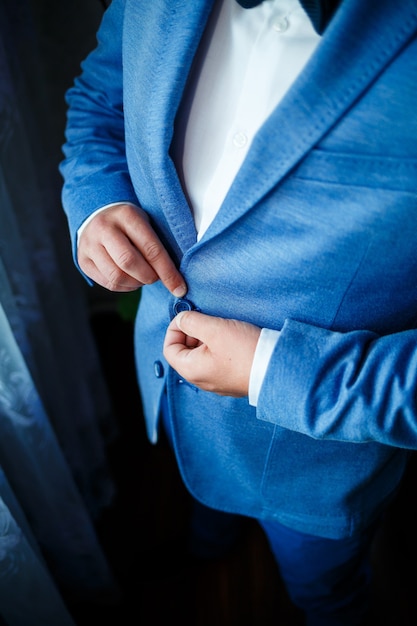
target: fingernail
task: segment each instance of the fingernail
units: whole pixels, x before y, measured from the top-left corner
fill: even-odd
[[[187,288],[185,284],[178,287],[173,291],[173,295],[178,298],[182,297],[186,294],[187,290]]]

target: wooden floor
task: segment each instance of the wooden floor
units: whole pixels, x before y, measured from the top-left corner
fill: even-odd
[[[80,626],[107,620],[115,626],[157,626],[177,622],[184,626],[302,626],[303,622],[297,610],[289,601],[261,530],[255,523],[248,522],[247,533],[239,548],[226,558],[210,562],[198,561],[187,557],[183,542],[188,516],[188,498],[180,479],[169,447],[164,443],[153,446],[148,443],[144,432],[133,364],[131,324],[112,313],[93,317],[93,326],[120,427],[120,439],[108,450],[119,490],[116,501],[100,522],[98,530],[107,555],[121,586],[122,594],[121,601],[108,607],[92,606],[79,607],[73,612]],[[369,626],[417,626],[417,466],[413,458],[408,474],[395,504],[390,510],[374,549],[375,580],[373,618],[369,620]]]

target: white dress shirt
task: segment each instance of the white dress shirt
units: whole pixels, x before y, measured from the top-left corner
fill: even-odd
[[[244,9],[234,0],[219,0],[206,28],[191,78],[177,122],[183,153],[175,152],[175,160],[191,205],[199,238],[201,238],[215,216],[248,151],[257,131],[285,94],[311,55],[320,39],[298,0],[266,0],[253,9]]]
[[[203,236],[219,209],[249,149],[255,134],[286,93],[314,51],[320,39],[298,0],[266,0],[253,9],[242,9],[235,0],[218,0],[205,31],[177,120],[173,151],[175,163],[192,210],[199,239]],[[250,376],[249,403],[255,407],[268,364],[280,332],[263,328],[258,343]],[[78,236],[95,213],[81,226]]]

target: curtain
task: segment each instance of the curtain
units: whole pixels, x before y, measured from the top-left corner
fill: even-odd
[[[111,504],[115,489],[106,454],[107,447],[118,433],[89,321],[89,300],[85,283],[73,266],[65,218],[60,203],[61,182],[58,171],[65,118],[64,92],[78,69],[80,59],[93,44],[93,39],[104,5],[94,0],[0,0],[0,622],[12,626],[75,626],[64,598],[96,599],[117,596],[117,587],[97,537],[95,523],[104,509]]]

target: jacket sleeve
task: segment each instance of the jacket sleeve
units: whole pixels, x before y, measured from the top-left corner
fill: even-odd
[[[417,381],[417,330],[408,330],[385,336],[366,331],[357,331],[341,333],[319,328],[291,320],[286,320],[266,374],[258,401],[257,414],[259,418],[314,438],[360,443],[375,441],[383,444],[417,450],[417,410],[416,403]]]
[[[60,171],[64,180],[62,195],[63,207],[67,215],[75,260],[76,260],[76,234],[81,224],[97,209],[105,205],[118,201],[138,203],[130,180],[126,158],[123,107],[122,42],[122,35],[124,8],[124,0],[113,0],[103,17],[97,36],[97,46],[81,64],[81,74],[75,80],[73,86],[66,92],[67,112],[67,120],[63,150],[65,159],[60,163]]]

